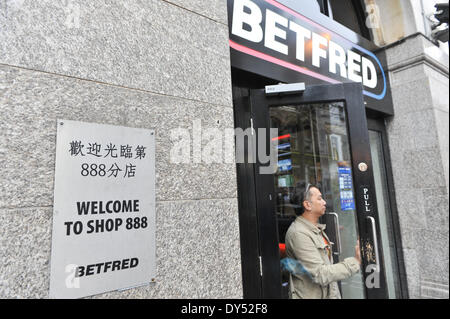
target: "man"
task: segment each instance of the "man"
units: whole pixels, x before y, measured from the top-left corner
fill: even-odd
[[[359,243],[355,246],[355,257],[346,258],[344,261],[337,264],[333,264],[332,259],[332,254],[330,241],[324,232],[325,226],[318,223],[320,217],[325,214],[326,204],[318,187],[309,184],[305,187],[301,187],[297,191],[296,200],[300,207],[297,213],[298,216],[289,228],[286,234],[286,253],[287,257],[298,261],[305,269],[307,273],[290,273],[290,294],[292,299],[340,299],[341,297],[338,287],[337,282],[348,278],[355,274],[359,271],[361,262]]]

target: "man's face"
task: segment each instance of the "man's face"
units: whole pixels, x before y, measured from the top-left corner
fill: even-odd
[[[309,201],[306,201],[306,203],[305,208],[306,208],[311,211],[311,213],[319,217],[325,214],[326,208],[326,202],[322,197],[320,190],[314,187],[313,186],[310,190],[311,197]]]

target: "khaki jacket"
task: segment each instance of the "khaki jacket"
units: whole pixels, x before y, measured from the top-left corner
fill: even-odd
[[[299,261],[307,272],[302,274],[290,274],[290,296],[294,299],[341,299],[338,287],[337,281],[343,280],[349,278],[360,270],[360,266],[355,257],[346,258],[342,263],[334,264],[330,261],[327,248],[331,251],[331,247],[325,244],[322,235],[331,243],[324,232],[325,226],[320,224],[316,226],[301,216],[299,216],[291,225],[286,234],[286,253],[287,257]]]

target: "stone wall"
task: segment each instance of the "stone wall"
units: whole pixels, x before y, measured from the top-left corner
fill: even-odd
[[[234,128],[226,5],[226,1],[166,0],[129,1],[75,0],[57,1],[7,0],[0,2],[0,298],[47,298],[49,294],[51,236],[56,137],[56,119],[65,119],[151,129],[156,129],[156,244],[157,272],[156,283],[129,290],[98,295],[103,298],[242,298],[242,287],[235,164],[220,163],[176,164],[170,162],[171,129],[180,127],[192,130],[194,120],[202,120],[202,127]]]
[[[404,40],[387,49],[387,53],[395,116],[387,120],[387,126],[402,240],[409,293],[411,298],[449,298],[449,253],[448,249],[449,235],[449,140],[449,97],[448,56],[421,34],[417,34]]]

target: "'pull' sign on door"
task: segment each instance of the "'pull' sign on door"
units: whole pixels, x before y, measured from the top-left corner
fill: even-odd
[[[77,298],[114,290],[146,284],[154,280],[155,274],[155,142],[154,131],[149,130],[62,120],[58,120],[56,157],[50,289],[50,298]]]

